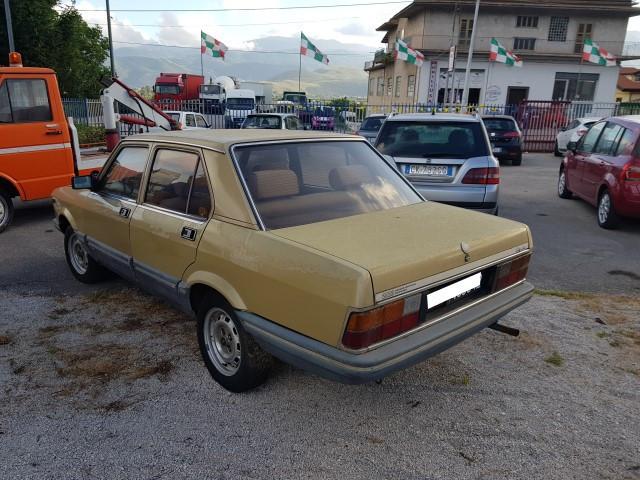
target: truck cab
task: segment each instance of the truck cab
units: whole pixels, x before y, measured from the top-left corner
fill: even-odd
[[[204,77],[200,75],[189,74],[185,73],[160,73],[155,82],[154,87],[154,102],[164,104],[177,104],[183,101],[192,100],[197,100],[199,97],[199,88],[204,82]]]
[[[10,55],[9,67],[0,67],[0,232],[7,228],[13,216],[13,198],[18,197],[24,201],[49,198],[56,187],[69,185],[73,175],[77,173],[73,145],[77,145],[65,115],[55,72],[47,68],[23,67],[20,55],[13,51]]]
[[[248,115],[255,113],[256,107],[255,93],[251,90],[245,89],[235,89],[227,92],[226,96],[225,123],[225,128],[241,128],[241,126]]]

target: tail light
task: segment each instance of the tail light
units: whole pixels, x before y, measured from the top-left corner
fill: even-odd
[[[474,168],[469,170],[463,178],[462,181],[463,184],[499,184],[499,180],[500,176],[498,167],[490,167],[486,168]]]
[[[510,131],[503,134],[504,139],[505,138],[518,138],[522,135],[519,132],[515,131]]]
[[[630,163],[625,164],[622,171],[622,177],[623,181],[640,182],[640,164],[636,163],[628,162]]]
[[[498,266],[496,274],[496,281],[494,291],[498,291],[525,279],[527,273],[531,255],[529,254]]]
[[[417,294],[365,312],[355,312],[350,315],[342,340],[344,346],[351,349],[361,349],[386,339],[391,338],[412,329],[418,324],[421,295]]]

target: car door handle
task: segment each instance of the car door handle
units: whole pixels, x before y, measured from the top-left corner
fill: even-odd
[[[197,234],[197,230],[193,228],[185,226],[183,226],[181,232],[181,238],[192,241],[195,241]]]
[[[60,135],[62,134],[62,130],[60,128],[59,124],[48,124],[45,126],[47,130],[45,135]]]
[[[119,216],[120,216],[124,218],[128,218],[130,214],[131,211],[132,210],[126,207],[121,207],[119,211]]]

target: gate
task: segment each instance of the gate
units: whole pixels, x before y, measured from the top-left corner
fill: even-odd
[[[531,152],[550,152],[554,151],[556,136],[561,127],[566,126],[571,116],[570,108],[572,102],[564,101],[523,101],[517,108],[516,118],[520,126],[523,133],[523,150]]]

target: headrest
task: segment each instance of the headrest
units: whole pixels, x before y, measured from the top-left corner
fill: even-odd
[[[371,183],[373,179],[371,172],[367,166],[359,164],[337,167],[331,170],[329,174],[329,183],[334,190],[343,190],[354,187],[358,187],[365,183]]]
[[[299,186],[296,174],[291,170],[263,170],[250,173],[248,177],[248,185],[253,197],[255,201],[295,195],[299,194]]]
[[[189,189],[189,184],[185,182],[175,182],[171,184],[171,187],[175,195],[179,197],[185,197],[185,199],[188,195]]]

